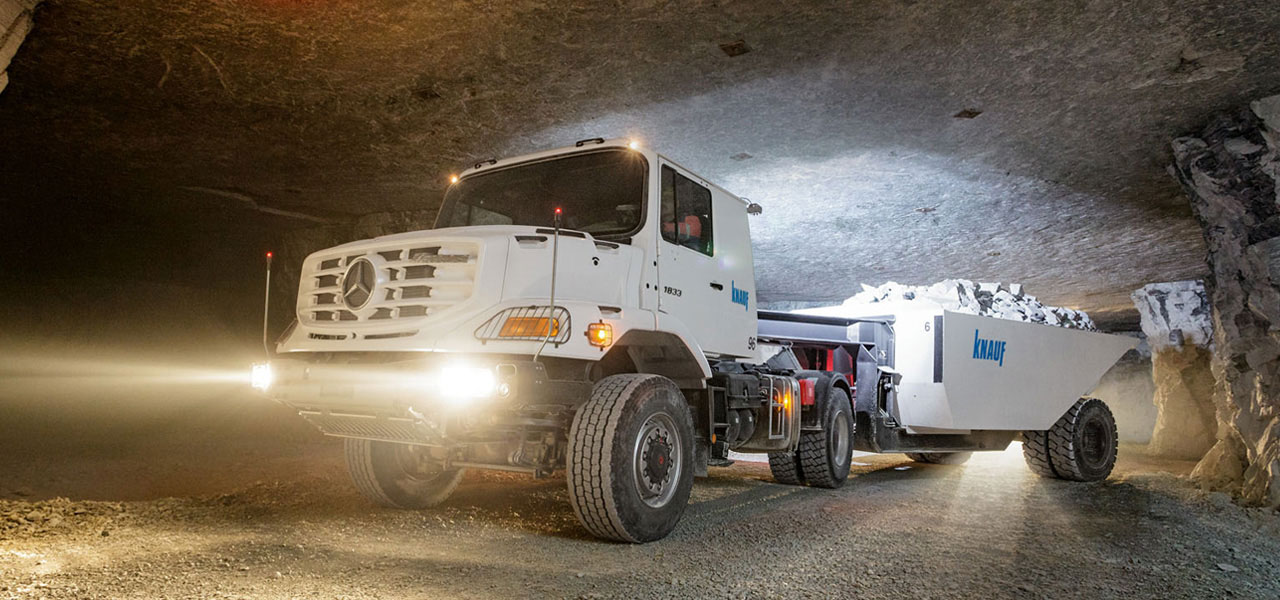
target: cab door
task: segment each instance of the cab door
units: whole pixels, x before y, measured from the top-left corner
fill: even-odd
[[[721,269],[722,255],[719,246],[717,223],[727,216],[725,200],[738,201],[680,168],[664,161],[661,165],[659,204],[659,325],[666,314],[680,321],[695,337],[697,342],[706,353],[740,356],[745,355],[749,337],[754,337],[755,314],[753,308],[748,308],[749,294],[742,287],[748,284],[734,278],[735,274]],[[749,312],[751,332],[741,326]],[[754,281],[749,281],[750,289],[754,293]],[[716,195],[726,196],[717,203]],[[745,265],[750,269],[750,255]]]

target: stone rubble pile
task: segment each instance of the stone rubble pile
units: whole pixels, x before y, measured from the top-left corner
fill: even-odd
[[[74,502],[65,498],[54,498],[33,502],[0,500],[0,539],[11,539],[42,536],[71,531],[94,532],[101,536],[107,536],[114,525],[126,512],[124,503],[91,501]]]
[[[1096,330],[1095,324],[1086,312],[1065,308],[1044,305],[1034,296],[1025,293],[1021,284],[979,283],[962,279],[948,279],[931,285],[915,286],[889,282],[877,287],[863,285],[863,291],[847,299],[841,306],[853,309],[875,305],[883,313],[893,312],[892,305],[926,302],[950,311],[1079,329]],[[857,310],[858,313],[865,314],[867,310]]]

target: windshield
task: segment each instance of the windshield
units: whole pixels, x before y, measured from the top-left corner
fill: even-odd
[[[511,225],[554,226],[554,209],[562,208],[562,228],[587,232],[596,237],[625,237],[637,231],[643,222],[645,188],[646,162],[640,153],[619,149],[573,155],[520,165],[466,178],[449,187],[436,223],[437,228],[482,225]]]

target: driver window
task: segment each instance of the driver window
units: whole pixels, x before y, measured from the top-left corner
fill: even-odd
[[[689,248],[710,256],[714,253],[712,230],[712,206],[710,190],[683,176],[670,167],[662,166],[661,208],[662,236],[668,242]]]

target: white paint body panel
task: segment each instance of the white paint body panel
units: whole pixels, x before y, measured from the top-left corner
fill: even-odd
[[[746,357],[752,355],[751,342],[757,331],[753,261],[745,204],[738,198],[665,159],[661,159],[661,164],[674,168],[678,173],[709,189],[711,193],[713,240],[713,254],[709,256],[699,251],[658,239],[659,271],[659,327],[674,318],[686,325],[706,353],[723,356]],[[733,295],[735,287],[745,298],[745,303],[735,303]],[[660,198],[660,189],[651,197],[655,206]]]
[[[1080,398],[1092,390],[1105,372],[1126,352],[1138,344],[1134,338],[937,310],[921,310],[896,315],[896,369],[902,373],[897,402],[897,418],[914,433],[979,430],[1046,430]],[[934,383],[934,316],[943,315],[942,383]],[[1003,342],[1003,363],[989,358],[975,358],[975,331],[980,339]]]

